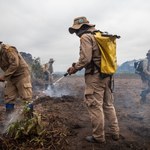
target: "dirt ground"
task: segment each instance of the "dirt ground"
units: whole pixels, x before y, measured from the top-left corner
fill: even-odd
[[[139,77],[134,75],[116,75],[115,78],[115,88],[114,92],[115,102],[115,106],[119,122],[120,130],[120,141],[113,141],[109,135],[107,125],[108,127],[108,123],[106,120],[106,144],[101,145],[96,143],[97,144],[93,144],[89,143],[85,140],[86,135],[91,135],[92,129],[90,120],[89,115],[85,106],[83,102],[84,84],[84,78],[80,76],[81,77],[73,76],[69,76],[64,78],[53,88],[54,90],[50,89],[42,92],[42,90],[37,91],[33,92],[37,99],[35,103],[35,111],[37,111],[43,115],[47,116],[50,114],[57,115],[63,119],[63,124],[67,127],[68,131],[67,138],[68,143],[65,149],[72,150],[150,150],[150,96],[148,95],[146,104],[140,104],[140,92],[143,87],[143,85]],[[0,118],[1,123],[3,122],[3,118],[4,110],[2,102],[0,108],[1,117]]]

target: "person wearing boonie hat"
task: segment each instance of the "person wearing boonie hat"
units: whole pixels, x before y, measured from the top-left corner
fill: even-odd
[[[141,78],[146,80],[144,80],[146,84],[147,84],[145,89],[141,91],[141,95],[140,93],[141,98],[140,101],[142,104],[147,102],[147,96],[150,92],[150,50],[148,50],[148,52],[146,54],[147,57],[143,60],[143,70],[142,77],[144,78]]]
[[[91,27],[95,27],[95,25],[89,23],[89,22],[86,17],[77,17],[79,18],[75,18],[74,21],[73,26],[69,28],[69,32],[72,34],[82,27],[84,25]]]
[[[92,24],[88,21],[86,17],[83,16],[81,17],[74,18],[73,25],[68,29],[71,34],[75,33],[80,39],[80,54],[79,58],[77,62],[73,63],[71,67],[69,67],[67,71],[69,75],[74,74],[78,71],[84,68],[85,68],[85,97],[84,101],[86,105],[91,119],[92,127],[92,135],[86,137],[86,141],[93,143],[105,143],[105,133],[104,129],[105,127],[104,120],[104,116],[108,119],[110,127],[111,135],[114,140],[118,140],[119,138],[119,130],[118,121],[113,103],[113,95],[109,88],[110,78],[111,77],[107,77],[103,79],[99,78],[100,74],[99,70],[97,66],[99,66],[101,59],[101,54],[97,43],[92,32],[97,31],[94,24]]]

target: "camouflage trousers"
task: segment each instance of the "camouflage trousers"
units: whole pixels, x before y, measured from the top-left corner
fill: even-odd
[[[93,135],[94,138],[99,141],[105,141],[105,130],[104,132],[105,124],[105,117],[109,122],[109,129],[112,134],[119,134],[119,129],[118,122],[115,109],[113,104],[114,100],[113,94],[112,94],[110,89],[109,86],[110,81],[110,77],[105,78],[100,80],[99,73],[97,73],[93,75],[89,74],[85,75],[85,86],[86,84],[85,91],[85,98],[84,102],[85,102],[91,119]]]
[[[146,80],[148,81],[145,83],[147,83],[147,87],[142,91],[141,92],[140,97],[141,95],[141,102],[146,102],[146,97],[150,92],[150,80]]]
[[[15,78],[10,80],[6,82],[5,87],[4,95],[5,101],[5,103],[15,103],[16,98],[18,98],[19,96],[20,100],[27,101],[31,101],[32,99],[32,88],[30,74],[29,75],[28,70],[25,74],[20,77]]]

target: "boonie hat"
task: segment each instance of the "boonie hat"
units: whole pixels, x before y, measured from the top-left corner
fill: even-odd
[[[49,61],[50,63],[54,62],[54,59],[52,58],[51,57]]]
[[[72,34],[77,30],[81,28],[83,24],[84,25],[87,25],[91,27],[94,27],[95,25],[89,23],[89,22],[86,17],[82,16],[83,17],[78,17],[74,19],[73,26],[69,28],[69,32]]]

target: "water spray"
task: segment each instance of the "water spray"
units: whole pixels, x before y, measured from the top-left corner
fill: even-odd
[[[53,85],[57,85],[55,84],[57,83],[62,80],[62,79],[68,75],[68,73],[65,73],[64,75],[53,83]]]

